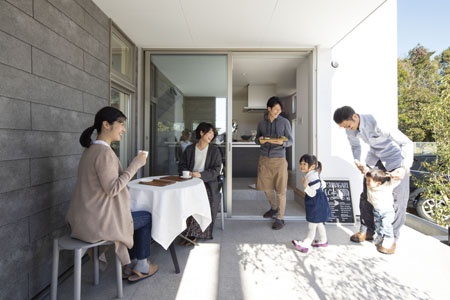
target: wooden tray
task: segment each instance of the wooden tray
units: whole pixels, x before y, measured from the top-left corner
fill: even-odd
[[[271,137],[265,137],[264,140],[271,141],[288,141],[288,138],[284,137],[273,138]]]
[[[165,180],[159,179],[154,179],[151,181],[140,181],[139,184],[143,184],[148,185],[161,187],[176,183],[176,181]]]
[[[184,181],[189,180],[193,177],[189,178],[183,178],[177,175],[168,175],[170,176],[161,177],[160,179],[162,180],[177,181],[175,182],[180,181]]]

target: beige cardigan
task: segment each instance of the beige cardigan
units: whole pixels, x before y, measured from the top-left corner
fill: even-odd
[[[122,264],[128,264],[130,260],[127,248],[133,248],[133,222],[130,207],[130,199],[127,184],[141,166],[137,161],[133,160],[127,169],[123,171],[118,158],[112,149],[105,145],[93,144],[88,148],[84,150],[79,163],[77,182],[66,218],[72,230],[72,237],[92,243],[102,240],[115,241],[115,250]]]

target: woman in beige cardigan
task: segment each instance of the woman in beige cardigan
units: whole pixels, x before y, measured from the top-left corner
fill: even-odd
[[[119,159],[111,147],[112,142],[120,141],[122,136],[125,132],[126,117],[121,111],[111,107],[105,107],[96,113],[94,125],[86,129],[80,137],[80,143],[85,149],[79,162],[77,180],[73,196],[66,219],[70,225],[73,237],[88,242],[93,243],[103,240],[115,241],[115,251],[123,265],[127,265],[124,269],[124,277],[133,282],[152,276],[158,269],[157,265],[150,263],[147,259],[150,255],[151,229],[151,213],[142,211],[131,213],[130,204],[130,196],[126,185],[136,173],[139,168],[145,165],[147,157],[146,152],[140,152],[132,161],[126,170],[122,170]],[[92,141],[91,136],[94,130],[98,130],[96,140]]]

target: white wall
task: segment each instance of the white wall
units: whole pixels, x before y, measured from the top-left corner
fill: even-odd
[[[397,126],[397,8],[396,1],[386,1],[383,5],[332,49],[324,49],[318,48],[317,55],[317,139],[318,143],[317,154],[323,165],[323,178],[345,178],[350,179],[350,183],[355,214],[359,214],[359,196],[362,190],[362,179],[361,175],[354,166],[351,150],[344,131],[333,120],[333,113],[336,108],[346,105],[352,106],[357,113],[366,113],[373,114],[378,121],[388,126]],[[332,68],[330,64],[331,60],[339,61],[339,68]]]
[[[298,161],[301,156],[306,153],[313,153],[312,147],[313,143],[312,120],[313,120],[311,110],[313,99],[315,77],[314,66],[314,53],[311,53],[307,59],[297,68],[296,76],[297,96],[296,121],[296,130],[294,139],[295,147],[295,158],[292,164],[298,164]],[[296,167],[296,187],[301,190],[303,190],[301,179],[302,175],[299,169]]]
[[[241,94],[237,95],[233,95],[233,100],[232,119],[237,121],[238,125],[238,129],[235,135],[237,140],[241,139],[241,135],[250,135],[252,130],[256,130],[258,123],[262,120],[264,115],[264,111],[252,112],[248,112],[244,111],[244,107],[248,106],[247,93],[245,95]]]

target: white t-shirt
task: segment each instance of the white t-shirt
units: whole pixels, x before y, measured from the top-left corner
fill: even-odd
[[[204,171],[205,167],[206,158],[209,145],[202,150],[198,149],[198,147],[195,147],[195,163],[192,171],[196,172],[200,172]]]

